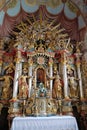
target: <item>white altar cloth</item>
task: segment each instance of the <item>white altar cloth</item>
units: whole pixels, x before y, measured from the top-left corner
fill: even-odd
[[[78,128],[76,120],[73,116],[51,116],[49,117],[15,117],[12,122],[11,129],[12,130],[78,130]]]

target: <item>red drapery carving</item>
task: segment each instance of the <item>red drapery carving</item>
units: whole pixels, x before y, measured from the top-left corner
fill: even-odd
[[[58,14],[55,15],[48,12],[45,6],[40,6],[38,10],[36,12],[32,13],[29,13],[31,14],[25,12],[21,6],[21,8],[20,12],[14,17],[10,17],[7,13],[5,13],[4,22],[3,20],[3,24],[4,25],[0,26],[0,36],[7,36],[11,33],[12,29],[16,26],[16,24],[20,23],[21,20],[25,20],[28,16],[31,20],[33,20],[34,22],[33,15],[36,20],[39,19],[40,19],[40,13],[42,13],[42,19],[44,20],[48,20],[50,22],[55,21],[54,23],[56,24],[61,23],[61,26],[66,29],[66,31],[69,35],[71,38],[72,39],[79,41],[79,40],[83,40],[84,36],[85,30],[84,28],[80,30],[78,28],[78,17],[76,17],[76,18],[72,20],[66,17],[63,10]]]

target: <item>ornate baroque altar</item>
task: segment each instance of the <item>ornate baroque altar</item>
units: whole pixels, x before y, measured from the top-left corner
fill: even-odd
[[[22,22],[18,25],[17,25],[15,30],[13,30],[14,38],[14,39],[9,40],[9,46],[8,48],[8,43],[6,43],[4,39],[1,39],[0,50],[1,51],[0,56],[0,86],[1,84],[0,93],[0,99],[2,107],[7,105],[9,108],[9,115],[13,117],[21,115],[22,116],[30,115],[35,116],[41,116],[71,113],[73,104],[74,105],[76,105],[79,109],[86,110],[87,104],[86,100],[87,98],[87,94],[84,94],[85,89],[87,91],[83,86],[84,84],[82,76],[82,71],[84,74],[84,67],[81,63],[82,57],[81,49],[81,45],[79,42],[73,43],[71,42],[70,38],[66,32],[64,28],[61,27],[61,24],[55,25],[55,21],[50,22],[44,21],[41,19],[32,23],[28,18],[26,22]]]

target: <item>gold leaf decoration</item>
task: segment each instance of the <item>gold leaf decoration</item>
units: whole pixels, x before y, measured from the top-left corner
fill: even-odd
[[[77,6],[69,0],[68,0],[67,4],[70,10],[74,13],[78,14],[79,10]]]
[[[16,5],[18,1],[16,0],[12,0],[8,3],[7,8],[9,9],[10,8],[14,8]]]
[[[26,4],[32,6],[36,5],[37,1],[38,0],[25,0]]]
[[[3,6],[5,5],[6,0],[0,0],[0,9],[4,7]]]
[[[60,5],[62,2],[61,0],[48,0],[47,3],[47,5],[53,8],[54,8]]]

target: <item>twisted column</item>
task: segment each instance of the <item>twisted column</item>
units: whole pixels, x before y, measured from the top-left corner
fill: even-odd
[[[21,51],[20,50],[21,46],[19,44],[18,47],[17,53],[16,56],[17,54],[16,65],[14,78],[13,89],[13,98],[16,98],[17,97],[18,87],[18,79],[19,77],[22,73],[22,64],[21,59],[22,61],[21,55]]]
[[[77,73],[79,81],[79,86],[80,94],[80,98],[83,99],[84,97],[83,93],[82,82],[81,69],[80,70],[81,63],[80,59],[82,54],[79,52],[80,53],[75,53],[76,59],[76,61]]]
[[[64,86],[64,96],[66,99],[69,98],[68,95],[68,84],[67,71],[67,50],[62,50],[61,53],[61,62],[63,65],[63,69],[62,67],[63,71],[62,69],[63,76]]]
[[[53,61],[51,57],[49,60],[49,71],[50,77],[53,77]],[[50,79],[50,89],[51,99],[52,97],[52,91],[53,83],[53,79]]]
[[[29,75],[30,77],[34,76],[32,74],[33,62],[32,58],[29,58],[29,62],[28,60],[29,64],[28,76]],[[32,79],[33,78],[29,78],[29,86],[28,97],[31,97],[31,93],[32,83]]]

